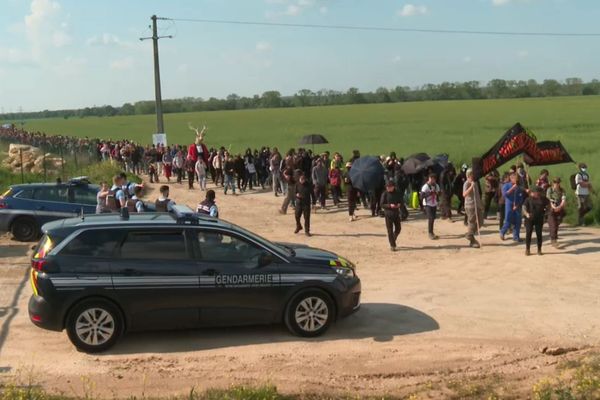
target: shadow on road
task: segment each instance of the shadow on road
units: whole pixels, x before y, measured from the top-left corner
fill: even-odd
[[[334,324],[322,337],[308,339],[293,336],[282,326],[262,326],[231,328],[215,328],[199,330],[134,333],[128,334],[113,348],[103,355],[146,353],[170,353],[196,351],[229,347],[274,343],[299,342],[323,342],[348,339],[372,339],[379,342],[392,341],[393,337],[439,330],[439,325],[433,318],[422,312],[407,306],[382,303],[365,303],[358,312]]]
[[[19,311],[19,308],[17,307],[19,299],[28,281],[29,269],[25,269],[24,275],[15,290],[11,303],[6,307],[0,309],[0,317],[5,318],[0,327],[0,356],[5,342],[9,333],[10,329],[10,325],[13,319],[15,318]]]

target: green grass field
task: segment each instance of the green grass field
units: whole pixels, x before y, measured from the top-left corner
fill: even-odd
[[[241,152],[247,147],[276,146],[284,150],[298,146],[299,137],[309,133],[320,133],[328,138],[330,144],[317,146],[316,150],[340,151],[348,158],[353,149],[359,149],[362,154],[386,154],[393,149],[401,157],[417,152],[426,152],[430,154],[448,153],[455,162],[467,162],[489,149],[507,129],[517,122],[533,130],[539,140],[561,140],[574,159],[587,162],[594,182],[600,186],[600,96],[581,96],[552,98],[424,102],[279,109],[269,109],[173,114],[165,114],[165,127],[169,143],[189,144],[195,135],[187,127],[189,122],[195,125],[206,124],[209,128],[206,140],[208,146],[231,146],[232,151]],[[143,143],[150,143],[155,127],[155,118],[152,114],[141,116],[29,120],[25,126],[28,130],[40,130],[48,133],[107,138],[127,138]],[[550,167],[551,175],[561,175],[565,181],[575,170],[574,164]]]

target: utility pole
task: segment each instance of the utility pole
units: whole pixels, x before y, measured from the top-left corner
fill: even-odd
[[[152,26],[153,37],[148,37],[140,38],[140,41],[152,39],[153,43],[154,72],[155,90],[155,105],[157,121],[156,133],[165,133],[164,126],[162,107],[161,85],[160,80],[159,55],[158,46],[158,40],[162,38],[172,38],[172,36],[158,36],[157,24],[157,20],[161,20],[166,18],[160,18],[155,15],[151,16]]]

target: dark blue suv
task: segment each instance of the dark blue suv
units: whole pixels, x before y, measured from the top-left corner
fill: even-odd
[[[96,210],[98,186],[90,184],[86,179],[73,179],[66,183],[43,183],[12,185],[0,198],[0,232],[10,231],[18,241],[35,241],[40,235],[42,225],[48,222],[76,216],[82,212],[86,214],[93,214]]]

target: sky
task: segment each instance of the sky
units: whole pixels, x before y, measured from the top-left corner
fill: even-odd
[[[168,18],[234,20],[282,23],[463,30],[559,32],[600,32],[600,0],[196,0],[0,0],[0,113],[121,104],[154,98],[152,43],[138,38],[151,36],[150,15]],[[492,79],[560,79],[579,77],[588,80],[600,77],[600,37],[559,37],[490,36],[334,30],[218,24],[164,20],[159,23],[159,35],[173,35],[159,41],[163,98],[194,97],[225,97],[232,93],[249,97],[272,89],[289,96],[304,88],[313,90],[328,89],[345,91],[352,86],[370,92],[381,86],[392,88],[399,85],[414,87],[429,83],[476,80],[486,82]]]

